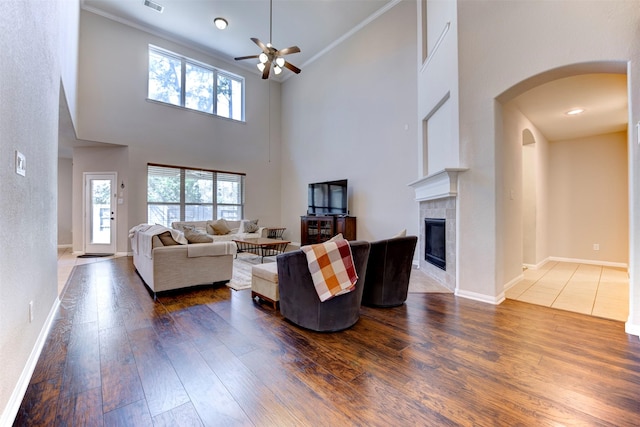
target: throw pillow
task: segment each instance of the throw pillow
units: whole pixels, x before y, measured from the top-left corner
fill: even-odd
[[[249,233],[254,233],[258,231],[259,229],[258,224],[258,220],[249,220],[251,221],[246,221],[244,224],[244,232]]]
[[[170,231],[166,231],[158,235],[158,237],[161,241],[164,246],[180,245],[179,244],[179,243],[175,241],[173,237],[172,236]]]
[[[406,236],[406,229],[401,230],[399,233],[398,233],[391,238],[404,237]]]
[[[227,234],[231,231],[226,222],[223,218],[213,222],[208,225],[212,230],[214,232],[211,234],[219,235],[223,235]]]
[[[185,230],[184,234],[189,243],[209,243],[213,242],[213,238],[210,236],[197,230],[192,227],[186,228],[185,226]]]

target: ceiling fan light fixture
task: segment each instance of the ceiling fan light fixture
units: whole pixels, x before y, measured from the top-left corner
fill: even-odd
[[[284,67],[298,75],[301,71],[299,68],[288,62],[283,57],[287,55],[300,52],[299,46],[292,46],[278,50],[272,46],[271,41],[265,44],[257,38],[253,37],[249,39],[256,44],[263,51],[258,55],[251,55],[236,57],[235,60],[256,59],[260,60],[256,65],[262,75],[262,79],[265,80],[269,78],[269,74],[272,68],[274,74],[278,75],[282,73]],[[269,0],[269,11],[270,15],[269,24],[269,40],[272,40],[272,8],[273,0]]]
[[[228,25],[228,21],[225,19],[221,17],[218,17],[214,19],[214,23],[217,28],[221,30],[222,30],[226,29]]]

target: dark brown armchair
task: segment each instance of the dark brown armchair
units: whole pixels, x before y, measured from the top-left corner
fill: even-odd
[[[292,323],[311,330],[324,332],[344,330],[358,322],[370,244],[364,241],[351,241],[350,243],[355,268],[359,278],[353,291],[333,298],[327,301],[321,302],[315,289],[305,254],[300,250],[285,253],[277,256],[280,305],[280,313]]]
[[[362,304],[367,306],[382,307],[392,307],[401,305],[406,301],[414,253],[417,242],[417,236],[398,237],[372,242],[368,260]]]

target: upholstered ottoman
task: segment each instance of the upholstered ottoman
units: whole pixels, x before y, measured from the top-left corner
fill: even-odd
[[[273,308],[277,309],[279,298],[277,263],[273,262],[256,265],[252,267],[252,274],[251,287],[252,291],[251,296],[253,300],[256,297],[272,304]]]

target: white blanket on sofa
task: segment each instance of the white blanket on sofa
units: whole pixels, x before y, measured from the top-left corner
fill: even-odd
[[[237,247],[235,242],[215,242],[211,243],[207,243],[189,244],[187,247],[187,257],[192,258],[206,256],[215,256],[232,255],[236,254]]]
[[[171,232],[173,239],[180,244],[187,244],[188,242],[183,233],[177,230],[160,225],[141,224],[130,229],[129,234],[131,241],[132,250],[134,254],[140,254],[152,259],[152,242],[153,236],[163,233],[167,231]]]

